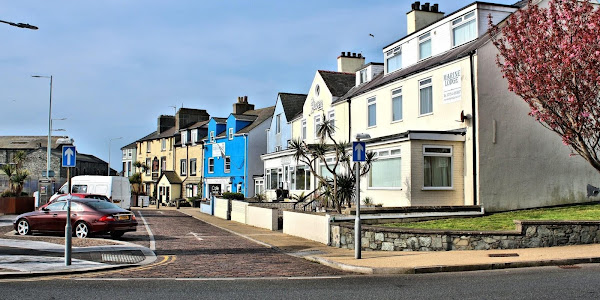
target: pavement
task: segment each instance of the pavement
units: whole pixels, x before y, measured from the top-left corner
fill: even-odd
[[[341,270],[365,274],[410,274],[483,270],[544,266],[567,266],[585,263],[600,263],[600,244],[568,246],[544,248],[492,250],[419,252],[362,251],[362,259],[354,259],[354,250],[331,247],[317,242],[285,234],[280,231],[272,231],[218,218],[200,212],[198,208],[182,207],[178,211],[214,226],[278,251]],[[63,255],[65,246],[51,243],[32,240],[4,239],[0,237],[0,278],[23,277],[39,275],[48,275],[80,273],[151,264],[157,259],[155,253],[147,248],[136,244],[118,241],[110,245],[83,247],[73,247],[72,266],[65,266]],[[0,226],[12,226],[13,216],[0,216]],[[175,210],[175,208],[161,207],[161,210]]]

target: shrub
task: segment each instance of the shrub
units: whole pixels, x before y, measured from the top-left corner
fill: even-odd
[[[223,198],[231,200],[244,200],[245,197],[244,196],[242,193],[238,193],[224,192],[222,196],[223,196]]]

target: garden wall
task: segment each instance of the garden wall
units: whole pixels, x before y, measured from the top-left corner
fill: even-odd
[[[258,207],[253,205],[248,206],[247,209],[246,224],[257,227],[264,228],[270,230],[278,230],[278,208],[268,208]]]
[[[325,244],[329,244],[329,228],[330,216],[323,213],[300,212],[285,210],[283,212],[283,233],[319,242]]]
[[[231,200],[219,198],[214,198],[215,203],[214,210],[214,214],[215,216],[223,219],[230,220],[230,209],[231,205],[230,202]]]
[[[484,232],[466,231],[430,230],[393,228],[369,226],[361,226],[361,246],[363,250],[406,251],[433,251],[466,250],[509,249],[547,247],[571,245],[600,243],[600,221],[515,221],[517,229],[513,231],[490,231]],[[354,249],[354,229],[352,224],[331,224],[331,240],[332,246],[350,249]]]
[[[250,203],[237,200],[231,200],[231,220],[245,224],[246,224],[247,208],[249,204]]]

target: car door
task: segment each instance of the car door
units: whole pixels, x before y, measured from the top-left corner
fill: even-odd
[[[32,226],[34,230],[47,231],[61,231],[60,227],[58,224],[58,219],[62,216],[66,215],[66,211],[64,209],[66,202],[62,201],[58,201],[47,206],[47,211],[44,211],[44,215],[39,218],[39,222],[36,226]]]

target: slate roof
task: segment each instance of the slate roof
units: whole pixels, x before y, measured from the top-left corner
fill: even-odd
[[[147,135],[136,141],[136,142],[140,142],[143,141],[156,139],[158,136],[157,130]]]
[[[19,149],[23,150],[32,149],[36,149],[40,148],[39,143],[43,149],[47,147],[48,136],[0,136],[0,149]],[[57,140],[61,138],[67,138],[67,136],[51,136],[51,142],[55,147],[53,148],[57,148],[61,145],[57,145]]]
[[[208,124],[210,120],[206,120],[204,121],[200,121],[193,124],[187,127],[186,129],[196,129]]]
[[[379,74],[370,81],[364,84],[354,87],[343,96],[333,102],[333,104],[342,102],[392,82],[398,81],[410,76],[464,57],[468,56],[474,51],[490,41],[490,37],[488,33],[470,42],[455,48],[438,56],[435,56],[408,67],[386,75],[383,73]]]
[[[234,116],[235,116],[236,120],[244,121],[248,121],[252,122],[257,119],[257,115],[239,114],[230,114]]]
[[[121,150],[130,149],[135,149],[136,147],[136,143],[138,143],[134,141],[134,142],[131,143],[127,145],[120,148]]]
[[[516,6],[521,8],[526,6],[527,5],[529,0],[521,0],[523,1],[519,1],[513,4],[513,6]]]
[[[163,176],[165,176],[170,184],[182,184],[183,181],[180,178],[174,171],[161,171],[163,172],[161,176],[162,177],[157,180],[159,181],[161,180]]]
[[[213,119],[218,123],[226,123],[227,119],[228,118],[224,118],[214,117],[211,119]]]
[[[271,106],[265,108],[247,111],[242,114],[235,114],[236,118],[241,118],[245,120],[250,120],[251,118],[253,122],[247,126],[236,132],[236,134],[241,133],[247,133],[271,117],[272,117],[275,107],[276,106]],[[220,134],[216,137],[223,137],[227,135],[226,130]]]
[[[286,119],[289,123],[298,113],[302,113],[304,103],[306,99],[307,95],[305,94],[281,93],[279,93],[279,97],[281,101]]]
[[[327,86],[333,97],[340,97],[347,93],[349,89],[350,89],[354,86],[356,81],[356,77],[355,73],[346,73],[329,71],[319,70],[319,73]]]

